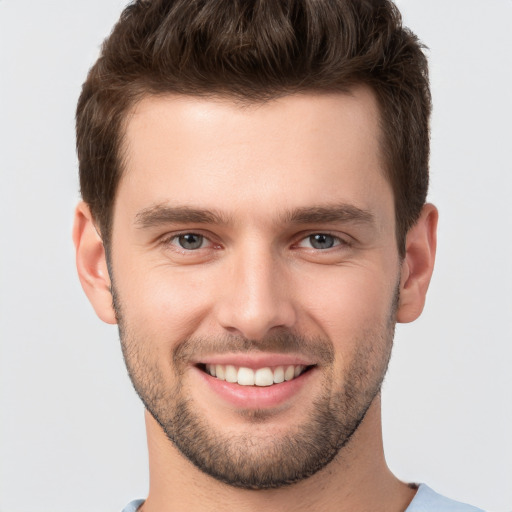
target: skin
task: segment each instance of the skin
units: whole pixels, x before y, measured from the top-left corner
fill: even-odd
[[[114,210],[110,277],[108,273],[103,245],[87,205],[80,203],[76,210],[74,234],[81,283],[99,317],[110,324],[118,322],[112,305],[111,276],[115,280],[116,300],[122,311],[125,359],[140,382],[153,370],[163,391],[176,388],[188,398],[196,416],[208,422],[210,430],[229,439],[243,432],[258,442],[246,454],[252,460],[265,451],[269,438],[282,439],[315,412],[314,401],[327,393],[326,381],[339,391],[346,387],[351,365],[362,365],[369,382],[378,386],[386,370],[394,322],[411,322],[421,314],[435,259],[437,209],[428,203],[407,236],[405,258],[401,262],[396,243],[393,192],[385,176],[379,146],[378,108],[372,92],[360,87],[348,94],[295,94],[263,104],[243,106],[228,100],[169,96],[143,99],[127,117],[125,139],[125,171],[118,188]],[[232,487],[200,471],[171,443],[159,423],[146,411],[150,467],[150,493],[143,508],[145,512],[173,510],[180,507],[190,511],[225,509],[350,511],[361,510],[404,511],[416,492],[392,475],[383,455],[379,395],[377,388],[365,417],[339,455],[312,476],[290,486],[256,491]],[[331,362],[307,361],[317,365],[304,386],[277,404],[258,408],[258,395],[245,410],[237,409],[209,386],[195,364],[216,353],[190,355],[177,366],[170,356],[188,339],[246,339],[255,342],[247,357],[282,357],[283,348],[276,351],[264,343],[283,330],[331,345],[334,355]],[[179,206],[217,213],[220,219],[171,219],[166,208]],[[207,240],[198,250],[183,250],[176,234],[199,233]],[[325,250],[312,247],[310,235],[323,232],[334,237],[335,245]],[[344,210],[363,212],[356,220],[338,214],[342,204]],[[291,215],[316,209],[319,215]]]

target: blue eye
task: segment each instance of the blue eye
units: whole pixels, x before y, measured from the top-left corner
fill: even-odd
[[[309,236],[309,241],[312,247],[316,249],[327,249],[331,248],[336,245],[337,239],[333,236],[326,234],[319,233]]]
[[[177,237],[177,241],[180,247],[187,250],[193,250],[198,249],[202,247],[204,242],[204,236],[192,233],[186,233]]]
[[[347,243],[343,240],[336,236],[325,233],[315,233],[306,237],[299,242],[299,247],[310,248],[317,250],[325,250],[342,245],[347,245]]]

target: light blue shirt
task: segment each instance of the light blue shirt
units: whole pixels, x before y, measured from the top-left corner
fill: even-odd
[[[417,493],[405,512],[483,512],[481,509],[446,498],[438,494],[434,491],[424,484],[420,484]],[[142,499],[133,501],[121,512],[136,512],[138,508],[145,502]]]
[[[407,512],[483,512],[481,509],[449,499],[438,494],[426,485],[424,484],[420,484],[417,492],[406,511]]]
[[[141,499],[137,500],[135,500],[131,502],[124,508],[122,512],[136,512],[139,507],[143,504],[145,500]]]

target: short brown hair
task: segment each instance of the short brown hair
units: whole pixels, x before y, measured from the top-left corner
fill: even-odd
[[[307,91],[344,92],[359,84],[365,84],[373,90],[380,105],[383,154],[386,172],[394,191],[397,243],[403,256],[406,232],[415,223],[426,200],[428,181],[430,94],[427,61],[417,37],[402,25],[400,13],[390,0],[137,0],[126,7],[111,34],[103,43],[101,55],[88,74],[77,107],[77,146],[82,197],[89,205],[107,246],[110,239],[113,204],[122,169],[123,122],[129,109],[144,96],[169,93],[203,96],[226,96],[249,102],[264,101],[288,94]]]

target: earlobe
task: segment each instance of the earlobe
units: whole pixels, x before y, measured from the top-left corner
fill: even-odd
[[[434,265],[436,249],[438,212],[435,206],[427,203],[423,208],[419,218],[415,225],[407,232],[405,257],[402,263],[400,289],[400,298],[397,313],[397,321],[403,323],[412,322],[419,317],[424,307],[426,295],[432,274]]]
[[[73,240],[76,251],[76,265],[81,284],[88,298],[100,319],[109,324],[117,323],[112,301],[111,284],[107,266],[105,251],[102,239],[96,228],[88,204],[81,202],[76,206],[73,229]]]

